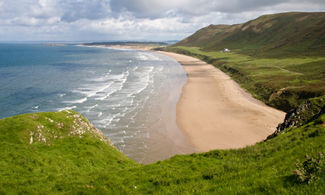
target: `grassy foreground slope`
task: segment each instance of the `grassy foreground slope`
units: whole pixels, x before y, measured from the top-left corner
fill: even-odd
[[[114,172],[124,169],[130,166],[136,166],[136,163],[120,153],[119,151],[112,147],[109,140],[103,136],[101,132],[96,129],[81,115],[73,111],[63,111],[54,113],[40,113],[20,115],[0,120],[0,194],[5,193],[40,193],[47,194],[51,192],[55,193],[61,191],[70,192],[87,188],[87,185],[91,186],[97,176],[103,169],[107,169],[107,176]]]
[[[0,194],[13,193],[39,193],[43,194],[60,193],[94,193],[137,194],[157,193],[161,194],[240,193],[293,193],[320,194],[325,191],[324,157],[317,161],[319,151],[325,153],[325,115],[320,116],[312,122],[298,128],[288,128],[274,138],[242,149],[232,150],[217,150],[201,154],[179,155],[167,160],[161,161],[148,165],[141,165],[131,160],[111,146],[110,142],[81,115],[73,111],[61,111],[63,112],[26,114],[3,119],[0,120]],[[309,162],[306,169],[297,169],[301,172],[294,172],[297,168],[295,164],[297,161],[299,166],[304,162]],[[305,154],[315,156],[314,160],[306,160]],[[302,173],[303,177],[297,178]],[[303,180],[305,175],[308,180]]]
[[[254,20],[242,24],[230,25],[211,25],[198,31],[187,38],[170,47],[164,48],[164,50],[193,56],[203,60],[215,66],[228,74],[238,83],[255,97],[272,106],[287,112],[300,104],[309,98],[325,95],[325,12],[318,13],[285,13],[262,16]],[[228,48],[233,51],[229,53],[224,53],[222,48]]]

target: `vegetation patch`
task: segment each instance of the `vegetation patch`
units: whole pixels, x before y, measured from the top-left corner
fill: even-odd
[[[296,176],[298,181],[304,183],[310,184],[319,178],[322,172],[324,172],[325,166],[325,162],[323,154],[320,152],[317,157],[311,157],[307,155],[305,160],[302,162],[301,163],[299,162],[296,163],[296,168],[297,168],[294,172]]]

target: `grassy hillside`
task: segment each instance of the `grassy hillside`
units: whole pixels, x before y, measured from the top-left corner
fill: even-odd
[[[313,57],[268,58],[258,58],[233,52],[227,53],[216,51],[204,51],[197,47],[172,46],[163,49],[166,51],[174,52],[192,56],[212,64],[230,76],[239,84],[256,98],[261,100],[267,104],[287,112],[296,107],[308,99],[311,98],[325,95],[325,56]]]
[[[158,162],[148,165],[141,165],[129,159],[112,147],[109,141],[83,117],[74,111],[61,111],[63,112],[26,114],[0,120],[0,194],[14,193],[47,194],[65,193],[138,194],[147,194],[151,193],[164,194],[249,193],[261,193],[322,194],[325,190],[324,158],[318,152],[325,153],[325,115],[320,116],[312,122],[300,127],[287,129],[274,138],[243,149],[231,150],[217,150],[201,154],[183,155],[178,155],[168,160]],[[306,154],[312,157],[305,157]]]
[[[287,112],[296,107],[309,98],[325,95],[325,12],[306,13],[298,12],[292,12],[260,16],[256,19],[242,24],[228,25],[211,25],[197,31],[197,32],[172,46],[162,49],[164,50],[193,56],[203,60],[214,65],[229,75],[256,98],[261,100],[267,104]],[[225,48],[231,49],[231,53],[225,53],[221,51]]]
[[[309,13],[293,12],[291,13],[284,13],[260,16],[256,19],[242,24],[230,25],[211,25],[198,31],[192,35],[176,44],[178,46],[200,47],[203,51],[212,51],[221,50],[224,48],[229,48],[232,50],[242,54],[258,57],[274,57],[311,56],[317,56],[324,55],[325,51],[325,12]]]
[[[135,162],[122,155],[119,151],[112,147],[108,139],[103,136],[101,132],[96,129],[81,115],[73,111],[64,111],[53,113],[44,113],[26,114],[0,120],[0,194],[15,193],[41,193],[45,194],[63,191],[68,191],[72,192],[76,190],[86,189],[87,185],[91,186],[98,174],[104,169],[108,170],[107,174],[121,170],[131,166],[137,166]]]

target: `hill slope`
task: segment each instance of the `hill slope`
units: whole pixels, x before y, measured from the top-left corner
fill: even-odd
[[[35,194],[79,193],[92,194],[149,194],[153,193],[170,194],[202,194],[210,193],[214,194],[239,193],[282,193],[322,194],[325,190],[324,157],[318,155],[319,152],[325,153],[325,115],[320,116],[312,122],[300,127],[287,129],[274,138],[256,145],[236,150],[218,150],[200,154],[184,155],[179,155],[167,160],[158,162],[148,165],[141,165],[129,159],[110,145],[110,142],[83,117],[74,111],[61,111],[63,112],[25,114],[0,120],[0,194],[20,193]],[[312,157],[305,158],[306,153]]]
[[[20,193],[25,193],[36,194],[40,193],[47,194],[51,192],[56,193],[61,191],[70,192],[80,189],[85,188],[87,183],[91,186],[94,177],[93,173],[98,173],[105,168],[112,171],[117,171],[127,167],[136,165],[136,163],[120,153],[118,150],[111,146],[110,141],[104,137],[102,133],[91,125],[86,118],[73,111],[64,111],[53,113],[40,113],[20,115],[0,120],[0,194],[7,193],[15,194]]]
[[[324,55],[325,51],[325,12],[309,13],[291,12],[293,13],[284,13],[269,15],[265,15],[258,18],[242,24],[230,25],[211,25],[202,29],[185,39],[177,43],[176,46],[183,46],[200,47],[204,50],[209,51],[214,50],[221,50],[224,48],[229,48],[240,53],[254,56],[271,57],[296,56],[302,55],[307,56],[315,56]]]
[[[311,13],[303,13],[296,12],[292,13],[284,13],[262,16],[256,19],[243,24],[229,25],[211,25],[198,31],[192,35],[174,45],[162,49],[164,50],[179,53],[196,57],[213,65],[226,73],[256,98],[271,106],[287,112],[296,107],[307,99],[320,96],[325,95],[325,12]],[[232,52],[223,52],[223,48],[229,48]]]

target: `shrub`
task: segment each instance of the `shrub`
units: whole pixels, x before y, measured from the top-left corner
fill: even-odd
[[[306,183],[309,184],[318,179],[318,178],[320,174],[324,169],[324,165],[325,165],[324,161],[324,157],[322,153],[320,152],[318,155],[318,157],[311,157],[307,155],[306,154],[306,159],[305,161],[301,163],[297,162],[296,164],[296,168],[297,168],[294,172],[295,176],[296,176],[298,181],[302,183]]]

